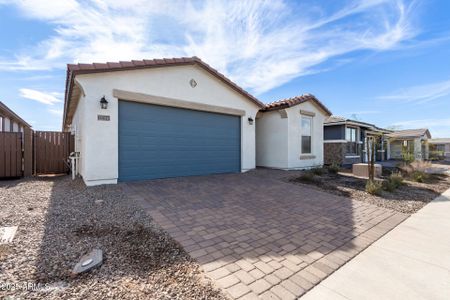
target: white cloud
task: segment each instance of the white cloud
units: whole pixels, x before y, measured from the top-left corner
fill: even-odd
[[[43,92],[31,89],[25,88],[23,88],[19,90],[20,94],[21,97],[29,99],[48,105],[54,105],[54,104],[62,102],[60,99],[63,95],[60,93],[53,92],[51,93]]]
[[[63,110],[59,109],[49,109],[48,111],[52,114],[58,116],[62,116],[63,114]]]
[[[376,97],[382,100],[396,101],[408,103],[425,103],[450,95],[450,80],[446,80],[448,81],[443,81],[429,84],[413,86],[411,87],[401,89],[387,95]]]
[[[391,125],[401,128],[402,129],[425,128],[429,129],[433,138],[445,137],[446,138],[450,137],[450,118],[443,118],[439,119],[421,119],[401,121],[397,122]]]
[[[369,50],[380,51],[397,48],[404,41],[414,37],[417,32],[412,23],[415,1],[406,3],[402,0],[343,1],[340,9],[334,10],[304,2],[292,4],[280,0],[266,1],[249,0],[235,1],[183,1],[107,0],[62,0],[50,2],[43,0],[25,0],[14,3],[26,17],[45,21],[54,25],[55,34],[34,47],[32,51],[24,50],[14,58],[0,58],[0,70],[18,70],[64,68],[66,63],[81,62],[98,62],[176,56],[198,56],[233,79],[239,84],[255,93],[261,93],[283,84],[296,77],[324,70],[319,65],[335,57],[357,50]]]

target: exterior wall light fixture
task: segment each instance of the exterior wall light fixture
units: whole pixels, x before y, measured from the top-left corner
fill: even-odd
[[[107,109],[108,103],[108,102],[105,97],[106,96],[103,96],[100,101],[101,110],[102,109]]]

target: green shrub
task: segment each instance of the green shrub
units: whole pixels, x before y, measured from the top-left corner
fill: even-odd
[[[392,183],[395,187],[396,188],[400,187],[403,183],[403,179],[404,180],[401,174],[399,173],[393,173],[389,176],[388,181]]]
[[[384,180],[382,184],[382,188],[386,191],[391,192],[395,191],[397,187],[393,182],[389,180]]]
[[[415,157],[413,153],[405,151],[403,151],[402,154],[402,159],[405,163],[409,164],[415,161]]]
[[[305,172],[300,175],[299,178],[301,181],[310,182],[314,182],[316,180],[315,175],[314,173],[307,171],[309,172]]]
[[[422,171],[416,170],[412,172],[410,176],[411,179],[416,182],[423,183],[429,178],[429,175]]]
[[[366,184],[366,192],[367,192],[372,195],[380,195],[382,191],[383,188],[382,183],[372,180],[368,180]]]
[[[340,168],[339,164],[335,163],[331,164],[331,165],[327,167],[329,173],[333,174],[337,174],[339,172]]]
[[[313,168],[309,171],[311,172],[315,175],[321,176],[322,175],[326,172],[325,171],[323,168]]]
[[[392,173],[388,178],[387,180],[383,181],[382,185],[384,190],[391,192],[392,192],[402,185],[403,183],[403,177],[398,173]]]

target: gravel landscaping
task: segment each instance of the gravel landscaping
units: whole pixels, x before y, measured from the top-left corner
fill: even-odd
[[[342,172],[335,174],[325,172],[322,174],[310,177],[299,174],[287,178],[287,181],[296,184],[306,184],[315,188],[321,190],[337,195],[348,197],[355,200],[362,201],[403,213],[410,214],[414,213],[445,191],[450,188],[450,177],[443,174],[432,174],[426,183],[422,183],[406,180],[402,186],[392,192],[382,191],[380,196],[372,195],[365,191],[367,179],[358,178],[353,176],[348,172]]]
[[[0,181],[0,227],[18,225],[18,231],[12,243],[7,245],[0,245],[0,297],[9,296],[14,298],[81,299],[225,299],[224,295],[212,285],[199,269],[198,265],[194,262],[178,243],[161,230],[145,213],[126,198],[120,185],[86,188],[81,180],[73,181],[66,177],[41,179],[26,179],[11,181]],[[75,277],[71,275],[71,271],[81,256],[91,251],[95,247],[103,250],[104,260],[102,266],[90,272]]]

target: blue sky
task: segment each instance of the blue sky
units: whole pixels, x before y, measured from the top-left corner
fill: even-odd
[[[66,64],[196,55],[229,77],[264,102],[268,102],[305,93],[313,93],[336,115],[352,117],[384,127],[393,126],[404,129],[428,127],[434,137],[450,137],[450,17],[450,1],[440,0],[291,1],[225,1],[61,0],[55,1],[33,0],[12,1],[0,0],[0,99],[39,130],[57,130],[61,129]]]

